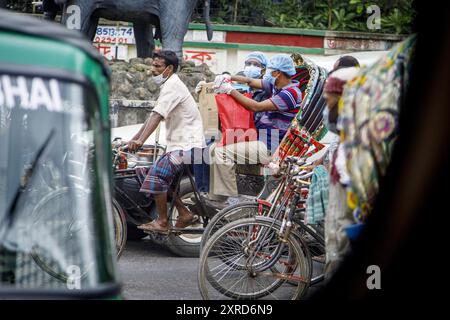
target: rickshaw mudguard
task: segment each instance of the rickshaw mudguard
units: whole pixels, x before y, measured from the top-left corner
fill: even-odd
[[[95,117],[102,139],[95,138],[97,142],[97,156],[104,165],[98,167],[98,185],[93,185],[100,187],[102,195],[108,195],[102,203],[95,203],[106,212],[100,219],[100,223],[106,222],[107,216],[112,210],[111,196],[112,192],[112,166],[110,156],[109,87],[110,70],[105,60],[80,33],[68,30],[62,26],[54,23],[0,9],[0,42],[6,45],[0,51],[0,74],[5,75],[46,78],[81,85],[85,92],[90,93],[89,97],[95,101],[91,104],[95,109],[88,112],[96,115]],[[115,276],[111,279],[109,275],[113,274],[109,263],[115,264],[113,260],[112,261],[101,260],[98,264],[105,269],[105,275],[99,274],[99,279],[110,279],[97,288],[90,288],[85,291],[81,290],[58,292],[60,291],[45,290],[40,292],[30,289],[18,290],[13,292],[8,288],[0,288],[0,296],[11,294],[18,297],[26,298],[28,294],[33,297],[52,297],[59,296],[63,298],[118,298],[120,294],[120,286],[115,281]],[[96,249],[96,254],[101,254],[100,250]],[[103,232],[101,236],[107,236]]]

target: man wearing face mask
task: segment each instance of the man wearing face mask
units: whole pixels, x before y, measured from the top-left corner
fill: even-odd
[[[210,192],[212,196],[237,197],[238,193],[236,181],[235,164],[256,163],[269,164],[271,152],[275,151],[283,137],[286,133],[293,119],[299,110],[299,106],[302,100],[302,94],[296,81],[292,81],[291,77],[296,74],[294,63],[288,54],[278,54],[271,58],[268,64],[264,79],[253,79],[248,77],[236,76],[229,77],[222,75],[216,77],[214,86],[217,93],[226,93],[232,96],[243,107],[254,112],[261,113],[261,117],[254,123],[258,132],[258,140],[254,141],[228,144],[223,147],[214,146],[211,150],[212,161],[211,166],[211,179]],[[247,84],[254,89],[262,89],[270,98],[259,102],[244,96],[232,87],[231,80]],[[226,202],[222,202],[222,207],[234,202],[232,198]]]
[[[262,79],[265,72],[268,60],[265,54],[259,51],[254,51],[247,55],[245,59],[245,69],[237,74],[252,79]],[[200,166],[194,166],[194,171],[197,181],[203,181],[207,180],[209,182],[196,186],[205,191],[210,190],[209,175],[210,170],[209,165],[203,164]],[[252,99],[259,102],[268,98],[272,95],[266,93],[263,89],[251,90]],[[195,92],[198,94],[203,90],[203,86],[206,85],[206,81],[200,81],[195,88]],[[254,112],[254,122],[256,123],[261,118],[262,114]],[[222,75],[231,77],[230,72],[223,72]],[[247,86],[242,86],[244,93],[249,91]],[[235,87],[238,91],[240,88],[235,85]]]
[[[128,144],[130,151],[134,151],[141,147],[158,126],[161,121],[165,121],[167,147],[166,152],[151,168],[139,170],[138,175],[143,183],[140,191],[153,195],[159,216],[156,220],[138,227],[143,230],[167,233],[169,228],[167,210],[167,194],[172,188],[183,171],[184,159],[188,159],[194,148],[202,148],[206,146],[201,116],[196,103],[185,84],[181,81],[176,73],[179,63],[176,54],[171,51],[162,51],[154,54],[152,69],[153,80],[161,87],[160,94],[151,115],[143,125],[139,131]],[[194,217],[177,196],[175,196],[175,204],[180,216],[175,224],[175,228],[184,228],[194,221]]]
[[[265,54],[259,51],[254,51],[249,54],[245,59],[245,63],[244,70],[238,73],[238,75],[242,75],[249,78],[256,79],[261,79],[264,75],[268,61],[268,60]],[[262,90],[254,90],[252,98],[257,101],[262,101],[269,97],[267,97]],[[202,91],[203,87],[206,83],[206,81],[200,81],[195,88],[195,92],[198,94]],[[225,72],[221,75],[227,75],[231,77],[230,73]]]
[[[268,60],[265,54],[258,51],[256,51],[251,53],[246,57],[245,62],[245,67],[243,72],[245,77],[253,79],[262,79],[265,74]],[[268,93],[262,89],[258,89],[252,88],[252,99],[259,102],[263,101],[271,97],[271,93]],[[264,113],[258,112],[254,112],[254,120],[256,124],[259,121],[263,114]]]
[[[243,71],[245,76],[249,78],[256,79],[260,79],[263,75],[268,62],[267,58],[264,53],[257,51],[251,53],[246,57],[245,62],[245,66]]]

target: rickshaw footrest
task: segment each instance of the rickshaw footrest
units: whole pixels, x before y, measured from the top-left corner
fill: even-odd
[[[174,228],[170,229],[169,233],[174,234],[203,234],[203,233],[205,229],[203,228]]]

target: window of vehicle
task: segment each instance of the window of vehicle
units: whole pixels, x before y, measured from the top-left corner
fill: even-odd
[[[108,221],[100,217],[106,200],[97,186],[100,185],[99,170],[101,166],[94,151],[96,136],[101,134],[94,116],[87,110],[95,108],[95,99],[89,99],[85,89],[81,85],[48,78],[0,75],[0,282],[0,286],[8,286],[33,289],[43,288],[66,289],[81,289],[93,287],[100,282],[112,279],[112,275],[99,274],[99,245],[111,254],[112,228],[108,240],[98,233],[96,223]]]

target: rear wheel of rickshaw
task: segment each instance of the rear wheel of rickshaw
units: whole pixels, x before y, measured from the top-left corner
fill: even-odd
[[[179,256],[186,257],[199,257],[202,238],[202,234],[179,233],[181,234],[174,233],[170,233],[167,238],[166,245],[172,252]],[[193,194],[194,190],[188,178],[183,178],[180,183],[179,196],[184,204],[187,206],[193,204],[190,198]],[[169,222],[173,228],[178,217],[178,211],[175,206],[174,206],[171,212],[169,212]],[[194,224],[188,227],[191,229],[203,229],[203,218],[199,216],[199,220]]]
[[[63,187],[52,192],[43,197],[31,212],[32,222],[31,228],[38,230],[44,226],[49,231],[48,234],[35,234],[36,239],[30,239],[32,246],[30,254],[37,265],[44,271],[51,276],[66,283],[70,277],[68,267],[75,266],[79,270],[78,275],[80,279],[84,279],[93,266],[93,264],[80,256],[77,249],[79,242],[87,240],[92,232],[86,222],[79,213],[72,210],[76,207],[71,204],[76,201],[82,202],[88,194],[85,190],[78,188],[72,189],[67,187]]]
[[[226,224],[242,218],[250,218],[259,215],[267,215],[271,207],[269,202],[257,202],[257,199],[265,199],[277,188],[281,178],[271,176],[262,187],[259,191],[259,195],[253,200],[241,202],[227,207],[218,212],[208,223],[203,234],[201,245],[202,249],[206,243],[214,234],[214,233]],[[246,183],[250,181],[242,177],[238,183],[238,189],[244,189]],[[240,169],[244,168],[241,164]]]
[[[259,214],[266,214],[270,209],[269,205],[261,204],[255,201],[246,201],[229,206],[223,209],[216,214],[209,222],[204,231],[201,243],[201,248],[203,248],[208,240],[221,228],[225,225],[239,219],[246,218],[250,218],[255,216]]]
[[[138,225],[131,222],[127,222],[127,239],[133,241],[141,240],[142,239],[148,236],[148,234],[141,230],[137,228]]]
[[[117,253],[117,258],[119,259],[125,247],[127,239],[127,226],[126,219],[124,211],[117,201],[113,198],[113,215],[114,231],[115,241]]]
[[[120,206],[126,217],[127,235],[127,240],[138,241],[148,236],[149,235],[142,230],[137,228],[138,226],[149,222],[157,216],[155,205],[151,199],[139,190],[141,186],[137,179],[131,178],[119,179],[121,178],[115,180],[115,195],[114,199]],[[136,203],[132,203],[118,192],[119,189],[126,194],[129,198]],[[142,210],[149,213],[149,216],[143,215]],[[136,209],[137,205],[141,210]]]
[[[293,234],[282,240],[278,236],[281,226],[280,222],[269,219],[249,218],[234,221],[218,230],[206,243],[200,258],[198,273],[199,288],[203,299],[220,300],[227,299],[299,299],[305,295],[309,287],[312,271],[310,258],[308,249],[301,239]]]
[[[64,247],[68,250],[55,250],[72,254],[64,257],[55,257],[52,251],[44,246],[33,245],[31,252],[31,256],[38,266],[47,273],[57,279],[63,281],[70,279],[66,269],[61,267],[61,262],[67,263],[71,265],[79,266],[81,271],[80,278],[83,279],[92,267],[91,263],[84,261],[81,257],[77,257],[77,253],[72,250],[72,243],[75,248],[75,243],[85,236],[89,237],[92,233],[89,226],[82,220],[76,218],[81,216],[76,212],[72,212],[73,206],[71,204],[76,198],[82,201],[87,194],[83,189],[72,189],[65,187],[56,190],[41,199],[32,211],[33,225],[38,224],[44,224],[51,228],[54,228],[49,237],[48,243],[54,243]],[[126,240],[126,222],[124,213],[120,206],[117,202],[113,201],[113,213],[114,238],[116,246],[117,258],[119,258],[125,246]],[[46,241],[40,241],[46,245]],[[62,258],[65,261],[57,261]],[[55,219],[56,214],[58,219]]]

